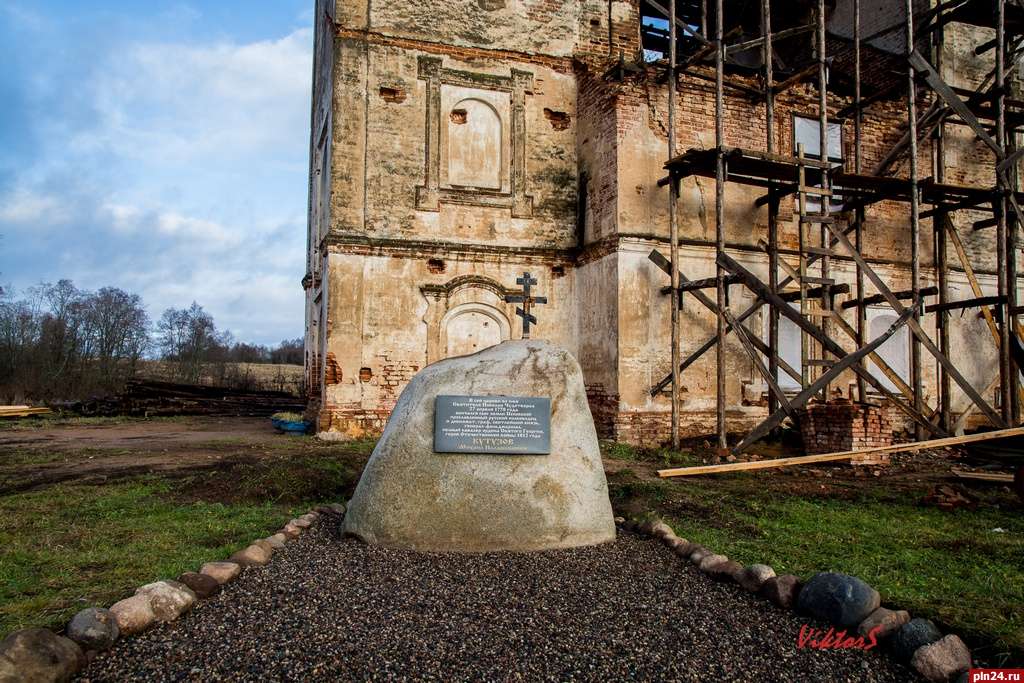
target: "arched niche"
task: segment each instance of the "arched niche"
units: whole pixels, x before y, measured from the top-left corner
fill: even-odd
[[[508,339],[510,335],[509,321],[502,312],[490,305],[483,303],[466,303],[451,309],[442,320],[441,331],[445,358],[472,354],[500,343]]]
[[[473,353],[511,338],[511,316],[515,306],[505,302],[505,295],[511,293],[496,281],[484,276],[470,275],[455,278],[442,285],[421,285],[421,290],[427,302],[427,309],[423,319],[427,326],[427,362],[432,363],[447,357]]]
[[[466,98],[457,102],[448,113],[447,124],[448,129],[447,182],[452,186],[500,190],[502,186],[503,152],[503,126],[501,117],[492,105],[478,98]]]

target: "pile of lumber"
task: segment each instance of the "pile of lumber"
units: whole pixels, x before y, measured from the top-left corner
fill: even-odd
[[[246,391],[203,385],[194,385],[148,380],[129,380],[123,393],[117,396],[91,399],[63,405],[65,409],[84,415],[172,416],[179,415],[250,416],[268,416],[277,412],[304,412],[306,405],[301,399],[285,392],[273,391]]]
[[[41,407],[33,407],[25,405],[17,406],[0,406],[0,418],[20,418],[48,414],[52,412],[49,408]]]

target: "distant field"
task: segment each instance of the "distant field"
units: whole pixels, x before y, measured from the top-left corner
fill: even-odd
[[[300,396],[303,390],[304,368],[300,365],[263,364],[253,363],[227,363],[225,364],[212,364],[207,367],[200,379],[200,384],[222,385],[226,384],[233,387],[284,391]],[[168,381],[176,381],[173,364],[163,361],[143,361],[137,374],[141,378]]]

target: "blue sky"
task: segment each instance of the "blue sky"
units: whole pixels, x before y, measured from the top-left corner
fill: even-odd
[[[303,334],[302,278],[304,269],[312,11],[313,0],[185,2],[0,0],[0,245],[0,282],[17,290],[67,277],[86,290],[111,285],[141,294],[155,320],[166,307],[184,307],[196,300],[239,339],[268,344]]]

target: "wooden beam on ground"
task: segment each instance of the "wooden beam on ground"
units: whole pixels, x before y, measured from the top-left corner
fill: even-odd
[[[740,463],[730,463],[718,465],[666,469],[657,471],[661,478],[710,474],[761,469],[769,469],[810,464],[848,460],[862,455],[907,452],[985,441],[1014,436],[1024,435],[1024,427],[1013,428],[960,436],[935,439],[859,450]]]
[[[1014,475],[1005,473],[991,473],[969,472],[952,468],[952,474],[956,477],[962,479],[1001,483],[1008,483],[1012,484],[1014,481]]]

